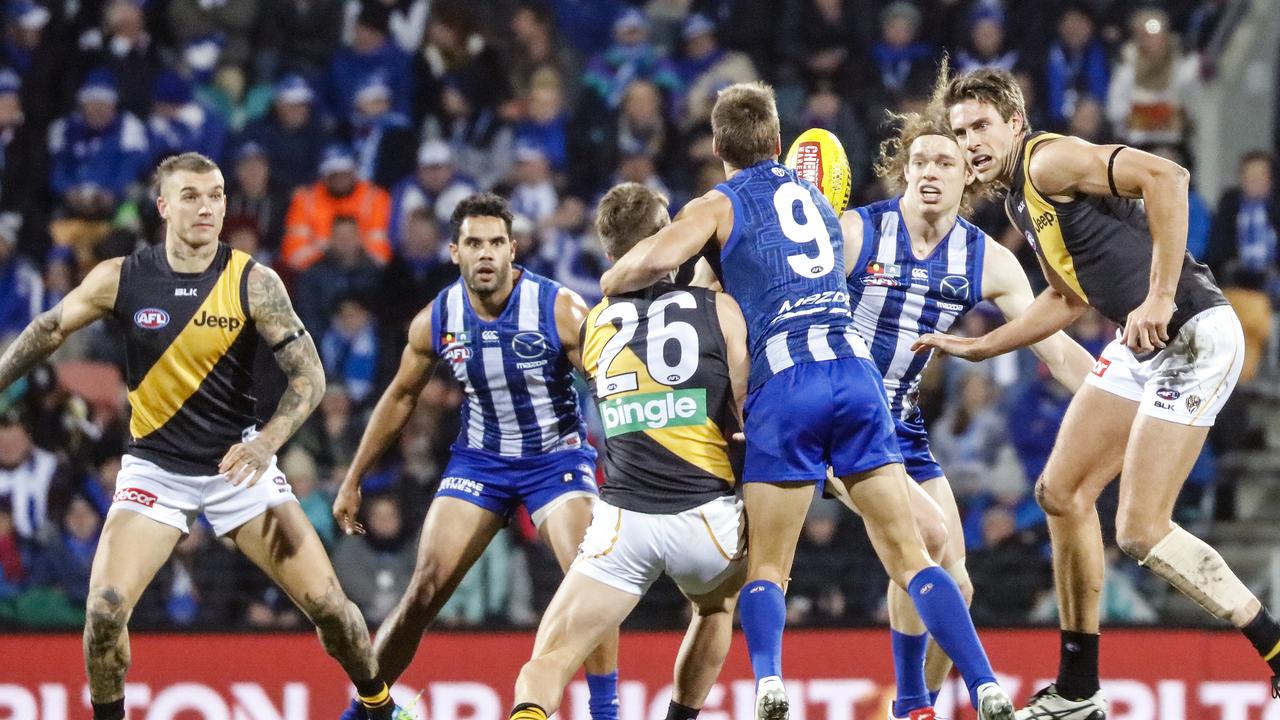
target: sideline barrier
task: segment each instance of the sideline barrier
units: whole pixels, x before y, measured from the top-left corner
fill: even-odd
[[[133,661],[126,694],[131,720],[336,720],[350,696],[345,677],[311,634],[138,634],[133,635]],[[1233,632],[1173,630],[1113,630],[1103,633],[1103,684],[1113,702],[1109,720],[1280,720],[1280,700],[1271,700],[1267,669],[1246,641]],[[511,704],[514,678],[532,648],[533,631],[516,633],[432,633],[425,638],[415,663],[394,691],[402,705],[427,688],[415,714],[425,720],[504,720]],[[892,689],[892,670],[887,629],[791,630],[785,640],[785,666],[794,720],[882,720]],[[89,717],[79,635],[12,634],[0,636],[0,720],[80,720]],[[682,636],[679,632],[634,633],[621,637],[620,720],[663,720],[669,698],[672,664]],[[1056,673],[1058,634],[1051,630],[986,630],[981,634],[1002,681],[1019,703]],[[738,635],[718,684],[713,690],[699,720],[753,720],[754,694],[743,638]],[[560,720],[588,720],[585,683],[579,677],[566,693]],[[973,720],[974,714],[966,702],[954,703],[965,691],[959,683],[948,687],[938,705],[939,717]]]

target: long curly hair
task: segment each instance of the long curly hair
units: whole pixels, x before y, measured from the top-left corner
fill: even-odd
[[[878,156],[873,167],[875,175],[881,180],[892,195],[902,195],[906,189],[905,172],[911,145],[921,136],[936,135],[956,141],[943,114],[938,113],[931,107],[923,113],[912,112],[900,114],[888,113],[890,123],[898,128],[894,134],[880,143]],[[978,188],[974,182],[965,187],[961,199],[959,213],[968,217],[972,212],[972,201],[985,193],[985,189]],[[959,161],[965,162],[962,151]]]

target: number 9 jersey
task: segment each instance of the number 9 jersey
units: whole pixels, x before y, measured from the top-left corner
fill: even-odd
[[[722,287],[738,301],[747,320],[751,364],[749,391],[753,393],[769,378],[797,364],[853,357],[870,358],[866,347],[853,328],[843,260],[843,238],[836,213],[816,187],[776,161],[765,161],[744,169],[715,188],[732,200],[733,229],[720,254]]]
[[[736,476],[726,439],[738,430],[725,341],[717,314],[715,292],[660,282],[646,289],[604,299],[590,311],[582,329],[582,362],[598,404],[605,433],[605,480],[600,497],[611,505],[637,512],[656,514],[680,513],[732,493]]]

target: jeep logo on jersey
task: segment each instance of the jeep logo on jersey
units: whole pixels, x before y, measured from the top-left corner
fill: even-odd
[[[137,311],[134,316],[134,321],[137,326],[144,329],[153,330],[160,329],[166,326],[170,321],[170,316],[166,311],[156,308],[145,308]]]
[[[940,291],[944,298],[954,301],[963,302],[968,301],[970,292],[970,282],[968,278],[962,275],[946,275],[939,285]]]
[[[512,341],[512,348],[518,357],[528,360],[540,359],[548,353],[548,345],[546,336],[536,331],[526,331],[515,334]]]
[[[220,328],[228,330],[233,332],[240,328],[242,321],[238,318],[214,315],[202,310],[199,316],[192,321],[194,325],[203,327]]]
[[[124,488],[116,492],[113,497],[113,502],[131,502],[136,503],[148,508],[153,507],[157,499],[156,495],[145,490],[130,487]]]
[[[673,427],[702,425],[707,421],[706,390],[702,388],[630,395],[599,403],[607,438],[638,431],[651,430]]]

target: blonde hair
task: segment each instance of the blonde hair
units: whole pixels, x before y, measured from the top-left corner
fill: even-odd
[[[874,173],[882,182],[891,195],[902,195],[906,188],[905,172],[912,144],[921,137],[935,135],[957,142],[943,116],[934,112],[897,114],[888,113],[890,121],[897,125],[899,129],[894,135],[881,142],[878,156],[874,164]],[[982,194],[973,183],[965,187],[960,204],[960,214],[968,216],[972,210],[971,204],[972,196]],[[960,163],[965,163],[962,155]]]
[[[945,55],[939,67],[939,73],[929,105],[931,112],[939,112],[941,117],[945,117],[950,108],[967,100],[990,103],[1007,123],[1015,113],[1022,117],[1024,129],[1029,133],[1031,129],[1027,118],[1025,97],[1017,80],[1007,69],[983,68],[953,77],[950,76],[949,60]]]
[[[602,245],[608,255],[615,259],[622,257],[641,240],[654,234],[670,222],[667,198],[640,183],[626,182],[611,188],[602,199],[597,210],[596,229]]]
[[[734,84],[720,91],[711,114],[713,138],[718,155],[731,166],[742,169],[777,156],[780,132],[780,126],[773,89],[764,82]]]
[[[209,173],[220,169],[216,163],[205,155],[195,152],[188,152],[167,157],[160,162],[155,171],[153,178],[153,186],[157,195],[161,193],[163,181],[176,172],[185,171],[200,173]]]

